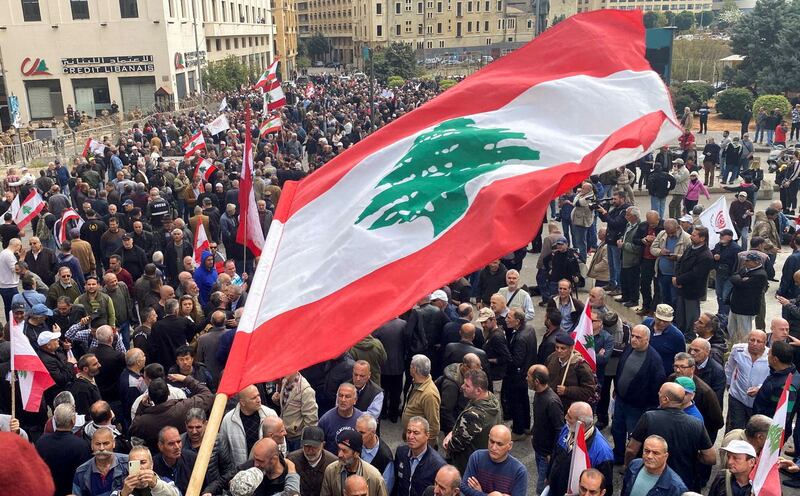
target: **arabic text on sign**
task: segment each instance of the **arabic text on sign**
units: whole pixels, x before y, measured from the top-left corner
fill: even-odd
[[[72,67],[64,67],[64,74],[89,74],[112,73],[146,72],[155,72],[155,68],[154,64],[127,64],[129,65],[106,66],[88,67],[84,66]]]

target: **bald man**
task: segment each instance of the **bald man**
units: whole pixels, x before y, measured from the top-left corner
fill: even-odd
[[[263,437],[261,426],[263,419],[269,416],[277,416],[277,412],[262,404],[259,390],[253,385],[248,385],[238,395],[239,401],[236,407],[224,416],[220,428],[219,437],[224,438],[230,447],[233,464],[238,466],[248,461],[248,455],[257,441]]]
[[[670,449],[668,464],[681,478],[691,491],[700,492],[702,483],[698,462],[712,466],[716,461],[716,454],[702,421],[685,413],[681,407],[685,394],[683,387],[676,383],[664,383],[659,390],[659,409],[649,411],[644,413],[632,433],[625,452],[625,462],[626,466],[635,458],[641,457],[641,449],[646,438],[652,435],[658,435],[665,439]]]
[[[424,491],[422,496],[457,496],[462,493],[460,489],[461,479],[461,475],[458,469],[452,465],[445,465],[439,469],[434,480],[434,484],[430,486]]]
[[[459,340],[456,342],[450,342],[444,347],[443,358],[443,363],[445,367],[453,363],[460,363],[467,353],[472,353],[476,355],[480,358],[483,370],[489,374],[489,363],[486,356],[486,353],[481,347],[483,343],[483,333],[478,331],[475,325],[469,322],[465,322],[460,325],[459,331]],[[480,343],[476,342],[480,336]]]
[[[251,459],[237,467],[239,471],[234,477],[234,481],[243,472],[254,467],[260,469],[264,474],[263,480],[252,494],[257,495],[268,495],[282,493],[291,494],[292,492],[299,493],[300,489],[300,477],[297,473],[293,462],[281,456],[278,446],[273,439],[266,437],[257,441],[253,447]],[[230,486],[234,485],[233,479]]]
[[[478,496],[495,492],[515,496],[524,496],[527,491],[528,475],[526,467],[510,454],[513,444],[510,429],[501,423],[493,427],[489,434],[488,449],[477,450],[470,457],[461,484],[461,491],[468,496]]]
[[[369,490],[367,482],[364,478],[358,475],[352,475],[345,480],[344,489],[344,496],[369,496]]]
[[[726,381],[725,373],[722,365],[710,356],[712,351],[711,343],[707,340],[703,338],[696,338],[687,346],[687,351],[695,359],[695,375],[704,381],[714,392],[717,398],[719,405],[722,406]]]

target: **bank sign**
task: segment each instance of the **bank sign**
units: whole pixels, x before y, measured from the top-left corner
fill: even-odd
[[[61,61],[64,74],[92,74],[117,73],[155,72],[154,59],[152,55],[133,55],[131,56],[91,57],[67,58],[62,58]]]

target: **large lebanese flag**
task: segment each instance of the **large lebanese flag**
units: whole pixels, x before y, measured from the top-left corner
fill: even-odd
[[[18,322],[13,318],[13,313],[9,312],[8,317],[10,336],[11,359],[10,366],[12,373],[16,371],[24,411],[39,412],[43,392],[56,383],[35,351],[29,340],[24,334],[23,329],[24,321]]]
[[[67,236],[69,229],[69,221],[75,221],[75,226],[79,229],[85,223],[77,212],[71,208],[66,208],[63,212],[60,221],[59,230],[59,242],[62,243],[67,240]]]
[[[239,225],[237,229],[237,242],[247,247],[256,256],[260,256],[265,243],[264,237],[258,213],[253,190],[253,161],[252,132],[250,122],[250,109],[246,108],[245,145],[241,177],[238,194],[239,210]]]
[[[37,215],[44,209],[45,203],[40,194],[34,188],[20,205],[19,193],[12,202],[11,209],[13,220],[20,230],[21,230]]]
[[[778,460],[783,446],[788,407],[789,388],[791,387],[793,373],[788,375],[771,424],[766,437],[766,442],[762,450],[752,478],[753,496],[782,496],[781,483],[779,473]]]
[[[82,152],[82,157],[86,158],[90,153],[94,155],[100,155],[105,151],[105,146],[103,143],[92,138],[88,138],[85,144],[85,146]]]
[[[575,341],[575,350],[579,352],[594,372],[597,368],[596,356],[594,346],[594,338],[591,315],[592,309],[590,305],[586,304],[579,320],[579,322],[572,334],[572,336]]]
[[[202,254],[207,251],[210,251],[210,243],[206,233],[206,231],[202,222],[198,220],[194,238],[194,258],[195,262],[198,266],[202,264]]]
[[[284,93],[282,89],[281,82],[276,79],[271,84],[268,93],[268,100],[267,111],[272,112],[270,111],[276,110],[286,105],[286,98]]]
[[[182,147],[185,152],[185,157],[190,158],[194,156],[196,152],[205,149],[206,147],[205,141],[201,130],[200,130],[190,138],[190,140]]]
[[[558,24],[527,45],[480,70],[430,102],[376,132],[343,153],[299,183],[286,183],[258,266],[219,391],[230,394],[251,383],[270,380],[336,356],[389,319],[407,310],[423,295],[528,243],[538,230],[550,199],[582,182],[587,176],[627,164],[681,135],[666,88],[645,59],[644,30],[641,11],[604,11],[576,15]],[[342,308],[360,308],[356,320]]]
[[[254,85],[254,89],[257,88],[261,88],[265,92],[268,90],[269,84],[273,81],[277,79],[277,69],[279,61],[279,57],[278,56],[262,74],[259,79]]]

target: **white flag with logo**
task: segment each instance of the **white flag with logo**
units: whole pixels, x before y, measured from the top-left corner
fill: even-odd
[[[227,99],[225,96],[220,104],[219,109],[220,112],[227,110],[228,105],[227,103]]]
[[[734,235],[734,240],[739,238],[729,214],[726,198],[723,196],[716,201],[702,212],[699,216],[701,224],[709,230],[709,238],[708,240],[709,248],[713,248],[719,240],[719,232],[724,229],[730,229]]]
[[[215,119],[206,126],[207,129],[211,135],[215,135],[226,130],[230,128],[229,122],[227,116],[224,114],[222,114]]]

